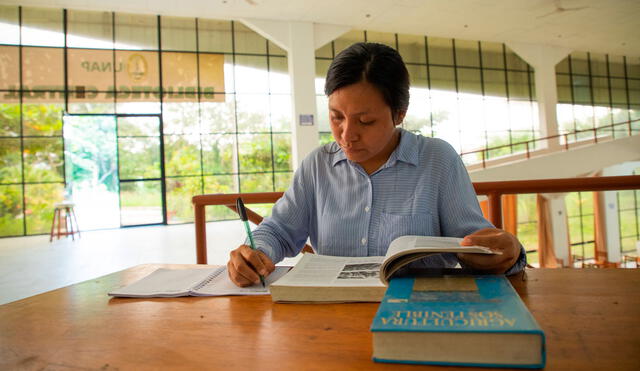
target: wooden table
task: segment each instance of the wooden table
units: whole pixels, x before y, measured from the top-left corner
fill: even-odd
[[[109,298],[106,294],[110,290],[138,279],[160,267],[186,267],[182,265],[141,265],[116,273],[0,306],[0,369],[51,370],[81,369],[98,370],[188,369],[193,370],[216,369],[250,370],[259,369],[295,370],[380,369],[441,369],[452,370],[458,368],[373,363],[371,359],[371,334],[368,330],[378,304],[273,304],[269,296],[243,297],[144,299]],[[522,276],[511,278],[513,284],[547,335],[547,370],[640,370],[640,269],[539,269],[528,271],[524,281]]]

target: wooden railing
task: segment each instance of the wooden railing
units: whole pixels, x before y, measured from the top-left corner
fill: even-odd
[[[478,195],[484,195],[488,197],[488,219],[498,228],[502,228],[502,217],[501,196],[507,194],[550,193],[586,191],[604,191],[640,189],[640,175],[630,176],[596,177],[528,180],[485,182],[477,182],[473,184],[475,190]],[[196,253],[198,264],[207,264],[205,216],[205,206],[214,205],[224,205],[236,211],[236,199],[241,196],[245,204],[275,203],[281,197],[284,192],[267,192],[263,193],[225,194],[211,194],[194,196],[192,199],[195,215]],[[252,223],[259,224],[263,218],[248,208],[248,218]]]

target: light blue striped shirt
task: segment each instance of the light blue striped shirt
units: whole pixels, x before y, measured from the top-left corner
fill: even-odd
[[[483,216],[468,174],[459,156],[447,142],[439,139],[422,137],[402,129],[399,144],[382,167],[370,175],[358,164],[347,159],[344,153],[335,142],[320,147],[305,158],[294,176],[292,184],[272,209],[272,214],[257,227],[253,235],[257,248],[266,254],[276,263],[284,258],[297,255],[309,238],[316,253],[324,255],[345,256],[384,256],[392,239],[405,235],[417,235],[463,237],[480,229],[494,227]],[[454,254],[439,254],[422,260],[413,266],[452,268],[459,262]],[[507,273],[520,272],[526,263],[526,255],[522,249],[520,259]]]

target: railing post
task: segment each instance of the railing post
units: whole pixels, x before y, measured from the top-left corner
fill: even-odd
[[[194,204],[195,220],[196,246],[196,252],[197,264],[207,264],[206,235],[205,205]]]
[[[497,192],[491,192],[487,194],[488,198],[488,211],[489,221],[497,228],[502,228],[502,215],[501,198],[502,194]]]

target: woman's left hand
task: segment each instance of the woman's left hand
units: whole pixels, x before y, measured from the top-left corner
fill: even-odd
[[[456,257],[468,267],[491,274],[501,274],[506,272],[518,259],[520,252],[520,244],[516,237],[510,233],[500,229],[494,228],[485,228],[464,237],[460,244],[462,246],[468,246],[475,245],[488,247],[493,250],[502,252],[502,255],[489,255],[468,253],[458,253]]]

